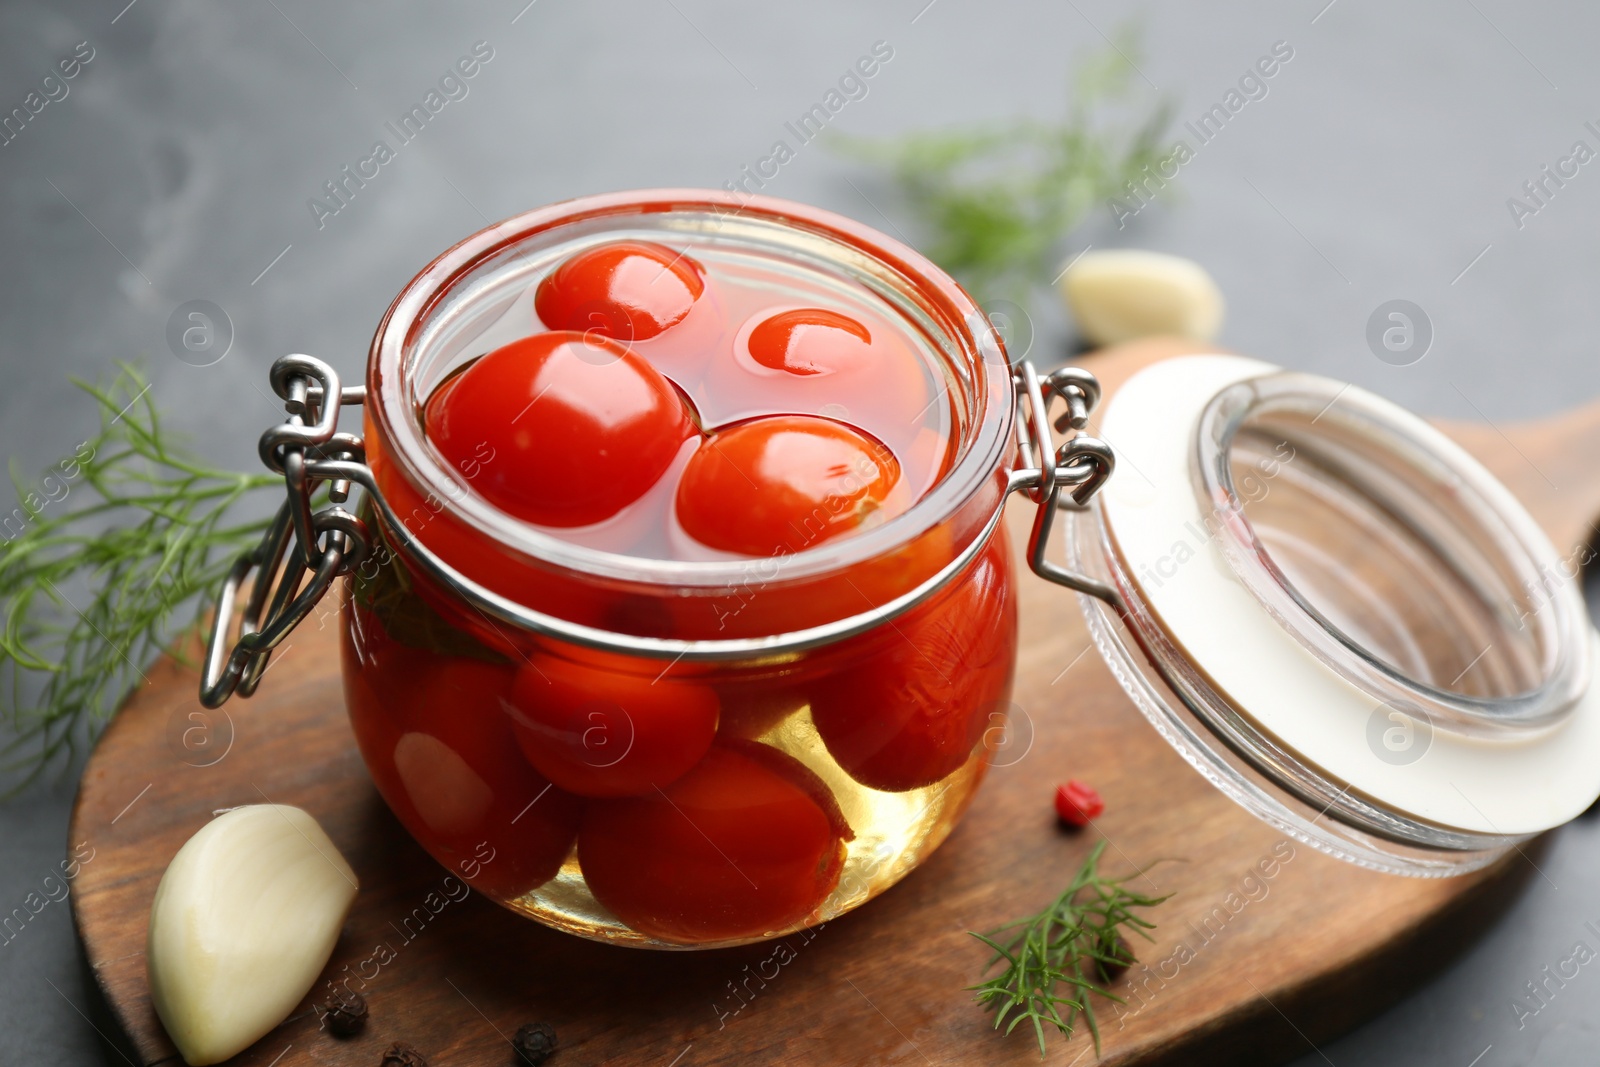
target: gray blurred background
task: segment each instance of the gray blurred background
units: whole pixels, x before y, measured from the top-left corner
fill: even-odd
[[[1506,202],[1583,140],[1600,150],[1600,76],[1600,9],[1578,4],[1526,6],[1506,0],[1179,2],[936,0],[788,5],[679,0],[338,4],[293,0],[224,4],[185,0],[55,0],[0,5],[0,115],[22,105],[61,59],[93,49],[81,72],[0,149],[0,453],[33,472],[65,455],[96,427],[97,412],[67,376],[97,377],[120,357],[149,367],[155,399],[216,463],[254,470],[254,439],[274,416],[264,372],[280,353],[312,352],[357,377],[371,333],[392,296],[433,254],[489,221],[576,194],[647,186],[720,186],[756,160],[878,40],[895,54],[833,125],[861,137],[1064,112],[1072,65],[1131,14],[1142,20],[1141,92],[1173,98],[1180,126],[1215,104],[1274,42],[1288,41],[1295,57],[1124,231],[1100,210],[1061,248],[1143,246],[1193,257],[1213,271],[1230,303],[1222,343],[1245,353],[1353,381],[1429,414],[1510,423],[1598,396],[1600,161],[1583,166],[1534,213],[1515,220]],[[1540,968],[1565,956],[1600,912],[1600,829],[1592,820],[1563,830],[1520,902],[1447,973],[1357,1032],[1306,1054],[1303,1064],[1592,1064],[1600,980],[1585,972],[1520,1029],[1510,1003]],[[0,1063],[101,1063],[68,909],[54,904],[0,952]],[[765,190],[832,209],[919,241],[916,220],[873,173],[812,143]],[[0,805],[0,911],[21,900],[62,858],[72,776]],[[321,227],[307,203],[378,138],[480,40],[494,56],[418,137]],[[1434,337],[1425,359],[1400,367],[1376,358],[1365,336],[1374,309],[1398,298],[1423,308]],[[231,349],[209,367],[176,358],[167,330],[177,308],[196,299],[217,305],[231,324]],[[1071,324],[1047,291],[1033,299],[1036,358],[1068,351]]]

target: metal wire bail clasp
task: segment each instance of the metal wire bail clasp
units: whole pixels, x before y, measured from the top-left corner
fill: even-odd
[[[364,466],[364,443],[360,435],[337,431],[340,406],[364,404],[365,387],[343,387],[333,367],[311,356],[295,354],[277,360],[271,370],[272,386],[285,405],[287,420],[265,431],[258,450],[266,467],[285,476],[287,498],[257,548],[236,560],[218,595],[203,667],[200,702],[215,709],[236,693],[247,698],[255,691],[274,648],[312,611],[336,578],[359,564],[371,545],[367,526],[345,507],[351,488],[350,480],[319,478],[312,471],[320,461],[332,460]],[[229,647],[228,635],[240,589],[255,574],[240,620],[238,636]],[[313,499],[324,484],[330,506],[316,511]]]
[[[1018,434],[1022,465],[1010,473],[1009,490],[1023,490],[1038,506],[1029,541],[1029,563],[1036,575],[1115,605],[1119,598],[1109,585],[1051,562],[1045,555],[1057,509],[1082,509],[1112,473],[1116,461],[1108,444],[1082,432],[1102,392],[1098,380],[1090,372],[1078,367],[1062,367],[1042,377],[1028,360],[1017,363],[1013,373],[1020,413]],[[1072,433],[1059,447],[1052,445],[1049,401],[1059,397],[1067,407],[1054,423],[1055,430]]]

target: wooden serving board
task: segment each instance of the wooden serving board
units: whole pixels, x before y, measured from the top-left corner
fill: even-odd
[[[83,948],[132,1063],[179,1062],[150,1005],[143,952],[150,905],[162,870],[184,840],[221,808],[266,801],[300,805],[318,818],[360,876],[362,890],[329,965],[329,974],[365,976],[371,1019],[362,1035],[341,1041],[321,1031],[308,1005],[236,1060],[244,1065],[375,1065],[390,1042],[410,1042],[436,1065],[512,1064],[508,1037],[524,1022],[547,1021],[559,1032],[558,1064],[710,1065],[1039,1063],[1030,1034],[998,1035],[964,988],[979,980],[988,952],[968,934],[1036,911],[1056,895],[1100,834],[1111,871],[1177,856],[1148,875],[1156,891],[1176,894],[1156,911],[1155,943],[1134,945],[1143,962],[1116,986],[1129,1005],[1101,1004],[1103,1040],[1098,1059],[1086,1033],[1050,1041],[1050,1064],[1270,1064],[1292,1059],[1395,1001],[1463,947],[1534,874],[1537,845],[1482,873],[1447,881],[1381,876],[1289,843],[1206,784],[1147,725],[1094,653],[1072,596],[1024,572],[1015,742],[950,840],[904,882],[852,914],[776,944],[678,954],[609,947],[551,931],[472,895],[433,914],[417,910],[447,875],[399,827],[367,778],[343,710],[333,613],[302,626],[276,658],[257,696],[211,716],[212,756],[197,756],[180,735],[200,723],[194,671],[161,661],[105,731],[82,779],[68,846],[94,850],[71,895]],[[1587,543],[1600,508],[1600,403],[1538,425],[1446,427],[1524,499],[1563,550]],[[1093,832],[1060,831],[1050,806],[1054,785],[1071,776],[1096,784],[1109,806]],[[1139,366],[1186,349],[1160,340],[1093,356],[1089,364],[1111,388]],[[1012,536],[1025,538],[1027,504],[1009,516]]]

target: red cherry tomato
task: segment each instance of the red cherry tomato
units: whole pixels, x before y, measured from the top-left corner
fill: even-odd
[[[681,679],[632,674],[615,663],[590,665],[538,653],[518,673],[512,695],[513,719],[517,741],[529,761],[561,788],[588,797],[631,796],[669,785],[701,760],[713,742],[718,726],[719,704],[716,692],[707,685]]]
[[[1098,792],[1089,785],[1074,779],[1058,787],[1055,795],[1054,806],[1059,818],[1066,824],[1076,827],[1084,827],[1104,812],[1105,804]]]
[[[746,344],[751,358],[761,366],[798,375],[826,374],[857,368],[872,362],[871,336],[865,325],[843,314],[819,308],[805,308],[781,312],[764,319],[751,331]]]
[[[568,258],[540,283],[535,293],[535,309],[540,320],[551,329],[592,332],[624,342],[649,339],[682,320],[705,290],[700,266],[686,256],[662,245],[637,241],[621,241],[597,247]]]
[[[609,518],[644,494],[669,466],[682,444],[697,432],[677,392],[653,367],[614,341],[568,332],[552,332],[521,339],[483,356],[430,398],[425,414],[427,435],[441,454],[491,503],[514,516],[537,524],[562,527],[588,525]]]
[[[900,479],[899,463],[885,446],[842,424],[813,416],[772,416],[715,433],[700,447],[684,469],[676,497],[676,516],[686,532],[709,547],[755,556],[774,556],[798,551],[858,529],[870,517],[887,518],[899,509],[890,498]]]
[[[352,720],[374,778],[401,822],[440,862],[468,879],[474,887],[502,899],[513,899],[554,877],[575,841],[583,801],[555,787],[528,764],[515,744],[505,704],[515,674],[511,666],[474,659],[450,657],[393,642],[370,614],[363,611],[356,627],[347,628],[347,656],[359,659],[344,670]]]
[[[859,657],[851,665],[820,677],[812,690],[811,710],[814,724],[832,757],[859,783],[878,790],[904,791],[932,785],[965,765],[988,729],[1008,708],[1017,620],[1006,535],[1001,530],[948,596],[931,602],[866,638]]]
[[[935,400],[936,379],[942,382],[937,356],[921,350],[899,322],[862,311],[770,304],[746,315],[733,334],[732,353],[717,353],[695,393],[711,424],[727,425],[775,413],[816,415],[843,422],[887,444],[920,487],[926,484],[908,452],[920,430],[945,424],[948,399]]]
[[[590,802],[579,837],[579,858],[586,882],[597,899],[635,930],[661,940],[694,943],[754,937],[796,926],[810,918],[838,884],[850,831],[822,781],[792,757],[758,743],[728,740],[717,743],[696,768],[666,789],[636,798]]]

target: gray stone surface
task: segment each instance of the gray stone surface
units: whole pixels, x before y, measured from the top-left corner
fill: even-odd
[[[752,163],[876,41],[890,41],[895,56],[834,124],[862,136],[1061,111],[1073,57],[1101,45],[1124,11],[1109,0],[1059,4],[951,0],[789,5],[672,0],[580,4],[569,0],[460,5],[403,2],[327,5],[298,0],[227,6],[188,0],[37,0],[0,6],[0,114],[17,106],[83,40],[94,58],[0,153],[0,453],[35,471],[70,451],[96,417],[66,377],[100,375],[118,357],[149,365],[157,401],[220,462],[251,467],[256,433],[273,416],[263,372],[284,351],[319,353],[353,375],[387,301],[427,258],[487,220],[584,192],[672,184],[718,186]],[[1528,7],[1501,0],[1425,0],[1402,7],[1352,0],[1207,5],[1155,0],[1144,5],[1144,76],[1195,119],[1279,40],[1295,56],[1178,175],[1174,191],[1119,232],[1101,211],[1062,250],[1132,244],[1192,255],[1214,271],[1231,304],[1222,341],[1244,352],[1354,381],[1427,413],[1505,421],[1544,414],[1600,393],[1595,280],[1600,163],[1584,166],[1518,227],[1506,200],[1581,139],[1600,149],[1600,72],[1591,59],[1600,11],[1577,3]],[[1307,1054],[1302,1063],[1481,1065],[1593,1063],[1600,980],[1586,968],[1520,1028],[1510,1003],[1543,966],[1562,960],[1600,912],[1600,828],[1591,822],[1563,831],[1519,904],[1440,979],[1355,1033]],[[52,904],[0,953],[0,1062],[99,1062],[66,904]],[[397,158],[320,228],[307,203],[480,40],[494,57]],[[0,907],[21,902],[62,857],[70,784],[42,787],[0,806]],[[818,145],[804,146],[767,191],[919,234],[885,188]],[[1425,359],[1401,368],[1376,359],[1365,338],[1370,313],[1397,297],[1421,305],[1436,335]],[[235,338],[226,358],[202,368],[175,359],[165,335],[175,308],[206,299],[226,310]],[[1046,298],[1036,302],[1040,346],[1065,347],[1065,317]]]

